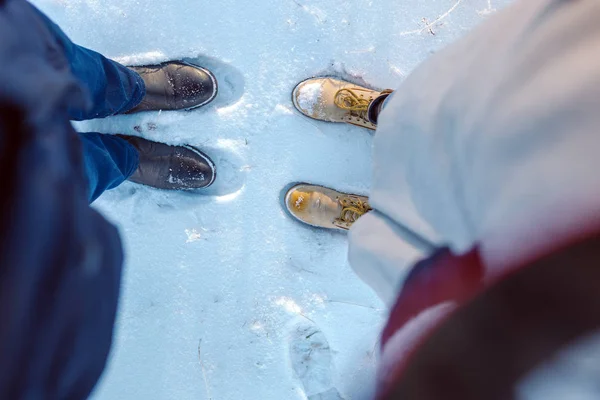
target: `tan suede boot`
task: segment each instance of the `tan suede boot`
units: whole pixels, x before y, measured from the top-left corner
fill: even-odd
[[[344,122],[373,130],[377,128],[376,119],[372,117],[377,114],[383,99],[390,94],[392,90],[377,91],[363,87],[344,81],[332,78],[312,78],[302,82],[295,87],[292,96],[294,105],[303,114],[314,119],[331,122]],[[370,109],[374,106],[378,107],[377,110]]]
[[[342,193],[325,187],[307,184],[298,184],[291,188],[287,193],[285,197],[286,208],[292,216],[304,223],[317,227],[332,229],[348,230],[357,219],[366,213],[371,210],[367,197]]]

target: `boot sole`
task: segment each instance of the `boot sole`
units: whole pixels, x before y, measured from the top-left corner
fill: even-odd
[[[186,111],[190,111],[198,108],[208,104],[213,101],[216,97],[218,93],[218,84],[217,80],[215,76],[212,72],[207,69],[195,64],[185,61],[177,61],[180,63],[192,67],[201,71],[208,75],[212,82],[213,88],[213,92],[210,97],[206,101],[202,103],[189,108],[183,109]]]
[[[215,164],[210,157],[198,149],[192,146],[188,145],[184,145],[182,146],[192,151],[204,159],[211,169],[212,173],[212,178],[210,182],[205,186],[200,189],[202,189],[210,187],[215,181],[216,179],[217,173]]]

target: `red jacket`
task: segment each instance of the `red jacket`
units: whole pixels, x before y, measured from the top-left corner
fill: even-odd
[[[382,361],[391,364],[380,380],[378,399],[512,399],[522,381],[562,351],[593,334],[600,335],[600,232],[566,245],[535,261],[514,267],[504,274],[487,283],[483,278],[483,267],[477,249],[461,257],[452,255],[448,250],[442,250],[429,259],[418,264],[409,277],[392,311],[382,337]],[[412,337],[401,331],[426,309],[435,310],[429,320],[422,324],[416,335]],[[600,396],[600,387],[594,395]]]

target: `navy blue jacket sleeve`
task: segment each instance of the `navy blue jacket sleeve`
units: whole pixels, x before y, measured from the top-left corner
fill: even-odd
[[[104,368],[111,343],[120,284],[122,257],[121,244],[116,230],[88,205],[80,142],[67,117],[66,109],[75,103],[84,108],[88,98],[71,74],[65,59],[37,15],[24,0],[0,0],[0,342],[0,399],[84,399],[89,395]]]

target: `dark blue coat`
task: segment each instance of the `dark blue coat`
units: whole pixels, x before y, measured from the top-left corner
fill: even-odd
[[[0,399],[83,399],[87,397],[103,371],[111,343],[121,276],[122,248],[116,229],[88,205],[79,139],[69,123],[66,112],[67,106],[77,104],[84,108],[88,98],[71,74],[65,58],[32,7],[23,0],[0,0],[0,318]]]

